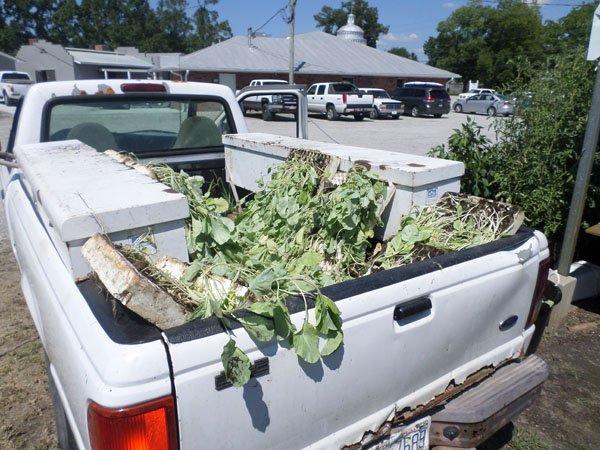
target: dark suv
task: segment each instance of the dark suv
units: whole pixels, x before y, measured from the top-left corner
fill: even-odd
[[[392,98],[403,102],[405,106],[405,114],[409,114],[414,117],[422,115],[432,115],[439,118],[443,114],[449,114],[451,105],[451,99],[448,93],[443,86],[438,84],[418,83],[408,83],[404,87],[398,88],[393,91],[391,95]]]

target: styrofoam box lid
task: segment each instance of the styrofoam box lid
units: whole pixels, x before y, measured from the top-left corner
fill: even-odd
[[[188,217],[189,209],[186,197],[145,175],[114,160],[77,140],[23,145],[15,148],[15,157],[32,190],[32,194],[45,210],[52,225],[64,242],[87,238],[97,232],[109,233],[167,222]]]
[[[369,166],[369,170],[379,175],[381,179],[405,186],[412,187],[434,184],[440,181],[459,177],[464,175],[465,168],[462,162],[448,160],[368,148],[355,147],[333,143],[322,142],[262,133],[246,133],[234,135],[232,134],[223,136],[223,143],[228,147],[245,149],[275,156],[285,159],[291,149],[316,150],[322,153],[336,156],[341,159],[340,170],[347,171],[356,162]]]

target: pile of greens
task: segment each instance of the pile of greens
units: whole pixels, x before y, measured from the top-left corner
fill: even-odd
[[[338,350],[343,340],[341,313],[333,301],[320,292],[321,287],[415,261],[415,249],[420,245],[436,247],[443,253],[497,239],[502,234],[498,227],[483,225],[473,212],[456,208],[429,206],[403,219],[399,233],[387,243],[374,243],[374,227],[381,223],[377,212],[388,187],[363,166],[355,165],[345,174],[343,183],[336,185],[328,181],[332,174],[300,159],[290,159],[276,169],[270,170],[271,181],[261,183],[260,190],[237,203],[218,185],[205,183],[204,178],[175,172],[167,166],[153,166],[158,179],[188,197],[191,214],[187,224],[187,246],[192,261],[181,280],[175,281],[180,298],[182,293],[194,308],[193,319],[219,317],[230,338],[223,351],[222,358],[227,379],[237,387],[248,382],[250,375],[250,359],[236,346],[229,320],[237,320],[257,341],[271,341],[274,337],[289,344],[303,360],[312,363]],[[300,330],[292,323],[285,299],[297,295],[305,300],[305,318]],[[206,288],[216,279],[230,280],[225,291]],[[308,299],[315,302],[314,323],[309,322]]]

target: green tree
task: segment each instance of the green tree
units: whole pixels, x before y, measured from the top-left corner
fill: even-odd
[[[476,124],[468,122],[449,139],[447,148],[443,146],[432,149],[432,156],[461,160],[465,163],[466,171],[462,185],[470,194],[490,196],[522,207],[525,212],[527,225],[542,230],[553,240],[560,240],[565,227],[592,97],[596,64],[585,61],[585,47],[580,47],[574,50],[563,52],[535,65],[524,62],[519,65],[516,76],[509,88],[513,90],[518,105],[517,114],[509,119],[497,119],[494,123],[497,139],[496,143],[482,137]],[[582,219],[589,224],[600,223],[600,155],[597,151],[587,199],[587,206]]]
[[[80,46],[82,39],[82,31],[79,17],[80,13],[79,6],[75,0],[65,0],[56,2],[55,7],[51,13],[51,18],[47,32],[49,41],[65,46]]]
[[[52,0],[39,0],[35,1],[19,0],[5,0],[0,3],[0,24],[0,50],[9,53],[15,53],[22,44],[26,43],[28,39],[34,37],[47,38],[47,25],[50,21],[51,13],[54,6]]]
[[[388,53],[391,53],[398,56],[410,59],[416,61],[418,60],[417,56],[414,52],[410,52],[404,47],[395,47],[388,50]]]
[[[352,13],[355,17],[355,24],[361,27],[364,32],[364,36],[367,41],[367,45],[375,48],[377,40],[381,34],[386,34],[389,30],[389,26],[385,26],[379,23],[378,10],[376,7],[370,7],[367,0],[351,0],[342,3],[340,8],[334,9],[328,6],[323,6],[320,12],[313,16],[317,23],[317,27],[322,28],[326,33],[335,34],[340,27],[346,25],[348,14]]]
[[[154,12],[150,7],[147,0],[81,0],[77,24],[81,31],[80,37],[74,39],[77,47],[90,48],[97,44],[105,44],[113,48],[120,46],[136,46],[142,50],[149,50],[150,37],[154,35],[159,28],[159,24]]]
[[[423,47],[431,65],[461,74],[466,83],[469,79],[475,80],[479,79],[479,70],[478,65],[484,65],[487,58],[481,54],[487,46],[486,41],[488,34],[488,24],[493,8],[484,4],[480,1],[471,1],[468,5],[457,9],[445,20],[439,23],[437,27],[438,37],[430,37],[425,43]]]
[[[545,31],[542,24],[538,7],[523,3],[518,0],[500,0],[495,7],[486,5],[480,0],[471,0],[469,4],[454,11],[448,19],[439,23],[437,28],[438,36],[429,38],[424,45],[424,51],[432,65],[461,74],[464,80],[477,79],[487,85],[497,87],[514,78],[516,70],[515,60],[525,58],[530,61],[539,61],[545,58],[544,47]]]
[[[158,22],[158,32],[154,32],[150,39],[150,44],[154,51],[159,52],[187,52],[191,50],[190,39],[194,29],[191,19],[187,14],[188,4],[186,0],[159,0],[156,11]]]
[[[578,46],[588,47],[590,33],[594,12],[600,2],[600,0],[596,0],[575,7],[565,16],[556,21],[547,21],[545,25],[547,37],[548,51],[555,53],[565,50],[569,51]]]
[[[208,5],[214,5],[218,3],[218,0],[205,0],[200,2],[197,9],[194,14],[193,19],[195,27],[195,32],[190,41],[191,51],[207,47],[214,43],[217,43],[232,37],[232,32],[227,20],[223,21],[219,21],[217,12],[208,8]]]

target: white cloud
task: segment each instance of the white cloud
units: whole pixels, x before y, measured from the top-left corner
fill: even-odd
[[[456,3],[449,2],[445,2],[443,5],[444,7],[449,8],[455,8],[459,5],[454,4]]]
[[[420,37],[415,33],[407,34],[401,33],[397,34],[393,33],[388,33],[380,38],[378,41],[384,45],[386,44],[403,43],[416,42]]]

